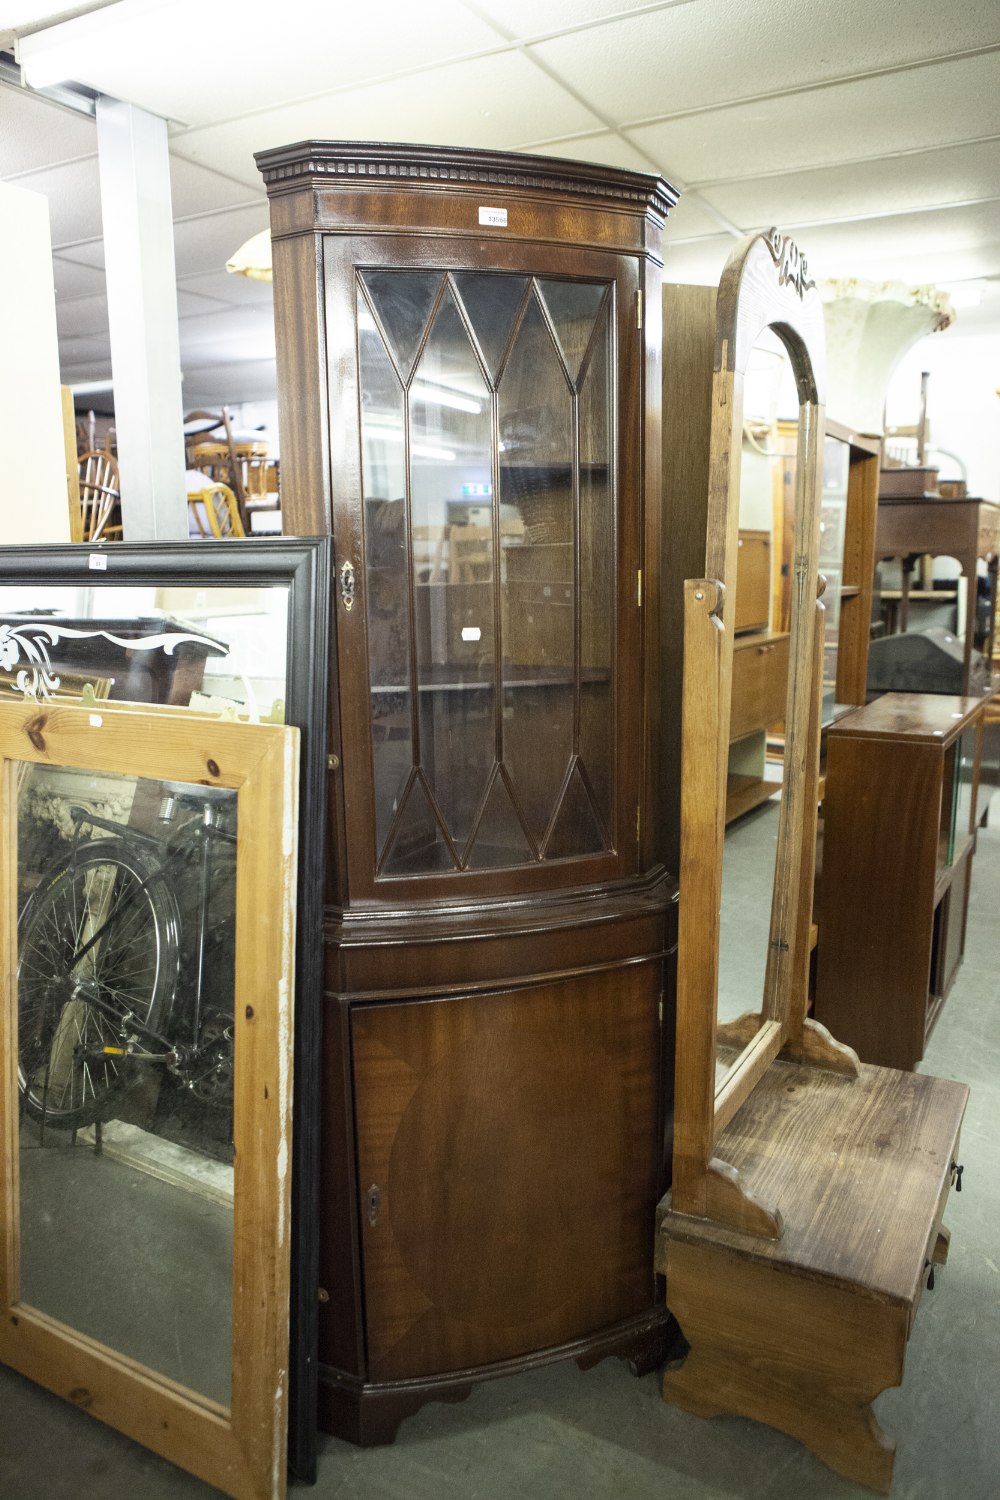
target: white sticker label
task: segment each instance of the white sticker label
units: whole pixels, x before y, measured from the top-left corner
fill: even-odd
[[[481,627],[463,627],[461,633],[463,641],[479,641],[481,638]]]
[[[91,727],[98,728],[102,727],[103,723],[103,717],[97,714],[89,714],[89,723]]]
[[[108,560],[106,555],[102,554],[90,554],[89,559],[89,568],[92,570],[106,571]]]
[[[488,226],[507,227],[508,217],[506,209],[480,206],[478,212],[479,224]]]

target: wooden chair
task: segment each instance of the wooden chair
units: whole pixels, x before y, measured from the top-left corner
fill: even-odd
[[[78,464],[80,500],[80,540],[87,542],[102,540],[121,540],[123,533],[120,500],[120,481],[117,460],[108,451],[88,451],[80,456]]]
[[[190,521],[193,528],[191,534],[201,539],[245,539],[247,533],[244,527],[235,495],[224,483],[209,483],[202,489],[188,492],[187,497]]]
[[[247,508],[248,490],[247,464],[265,459],[268,451],[264,442],[240,443],[235,438],[228,408],[224,406],[217,412],[199,410],[189,413],[184,417],[188,467],[206,472],[210,478],[227,486],[236,498],[239,516],[245,535],[249,527]]]

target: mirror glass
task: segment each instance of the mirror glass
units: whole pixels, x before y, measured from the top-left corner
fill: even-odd
[[[180,706],[257,721],[283,722],[286,681],[288,586],[129,587],[90,583],[80,586],[17,583],[0,586],[0,696],[15,694],[80,702],[82,698]]]
[[[20,1197],[20,1301],[216,1402],[229,1406],[232,1344],[234,993],[237,797],[236,791],[17,762],[17,1049]]]
[[[778,339],[767,330],[751,353],[745,382],[743,437],[740,467],[739,531],[736,555],[734,608],[724,610],[724,623],[734,637],[727,792],[727,827],[723,854],[716,1040],[716,1088],[721,1088],[744,1048],[727,1030],[727,1024],[760,1011],[764,992],[775,875],[782,772],[781,749],[788,680],[788,632],[780,623],[781,580],[786,561],[781,506],[786,470],[796,464],[786,439],[779,439],[778,417],[798,413],[798,399],[788,357]]]

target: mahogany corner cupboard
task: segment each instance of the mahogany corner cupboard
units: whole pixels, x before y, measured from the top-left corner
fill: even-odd
[[[311,142],[258,155],[271,205],[284,523],[288,534],[333,533],[335,561],[323,1106],[321,1148],[320,1425],[361,1443],[390,1438],[402,1416],[429,1399],[457,1399],[479,1378],[566,1355],[585,1363],[618,1351],[641,1365],[654,1359],[667,1316],[656,1293],[652,1258],[654,1205],[664,1189],[672,1021],[669,976],[675,887],[656,857],[657,595],[644,561],[658,557],[661,231],[676,194],[662,179],[585,164],[460,149]]]

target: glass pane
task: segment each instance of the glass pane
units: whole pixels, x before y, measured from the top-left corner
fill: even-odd
[[[361,279],[368,293],[371,304],[385,332],[404,382],[408,377],[442,280],[441,273],[421,271],[387,270],[371,270],[363,273]],[[359,317],[359,328],[361,332],[374,330],[374,321],[369,317]]]
[[[91,580],[75,588],[23,583],[0,585],[0,696],[25,694],[79,703],[85,694],[92,699],[182,706],[282,722],[286,687],[288,589],[282,586],[169,587],[96,584]]]
[[[956,824],[956,841],[959,848],[967,835],[974,831],[973,798],[976,746],[976,731],[968,731],[959,738],[957,757]]]
[[[598,852],[607,847],[607,838],[596,817],[592,798],[585,784],[579,765],[575,763],[568,785],[561,801],[553,829],[545,848],[546,857],[555,858]]]
[[[613,361],[609,303],[604,304],[589,362],[583,374],[579,400],[579,428],[581,673],[579,754],[606,828],[611,826],[611,803],[614,774],[614,735],[612,666],[614,659],[616,605],[615,594],[616,559],[615,550]]]
[[[573,406],[564,371],[536,299],[531,298],[499,387],[500,479],[504,587],[502,591],[504,714],[504,754],[521,810],[534,837],[541,842],[553,816],[574,746],[576,639],[574,580]]]
[[[849,477],[849,447],[837,438],[827,437],[824,446],[823,491],[821,506],[819,568],[826,578],[827,585],[823,600],[825,607],[824,667],[823,672],[823,722],[828,721],[836,699],[836,684],[845,544]]]
[[[403,805],[391,839],[390,850],[381,873],[388,875],[403,875],[454,868],[455,862],[434,812],[425,785],[417,774],[413,779],[403,800]]]
[[[366,571],[366,597],[370,673],[375,812],[377,849],[380,854],[412,765],[410,640],[403,391],[380,335],[373,329],[360,329],[359,375],[362,418],[362,474]]]
[[[456,273],[453,278],[487,366],[495,383],[503,356],[514,330],[516,314],[528,285],[528,277],[482,273]]]
[[[723,609],[724,628],[734,636],[732,668],[726,814],[727,820],[722,859],[716,1043],[716,1081],[717,1087],[743,1050],[746,1037],[727,1030],[735,1021],[761,1011],[765,992],[776,868],[782,768],[769,745],[769,730],[783,718],[787,695],[786,656],[774,648],[768,623],[771,549],[765,543],[770,530],[772,429],[765,425],[758,431],[744,429],[744,439],[732,462],[739,462],[739,537],[734,560],[738,600]],[[767,334],[750,355],[750,368],[766,348]],[[794,455],[787,464],[794,471]]]
[[[236,792],[52,767],[18,766],[17,1038],[20,1121],[21,1301],[226,1406],[230,1399],[233,1207],[233,1048]]]
[[[494,668],[495,656],[492,461],[492,420],[490,395],[450,287],[445,291],[409,390],[411,446],[411,517],[414,536],[413,574],[420,729],[419,763],[454,842],[463,850],[484,799],[495,759],[496,741]],[[418,547],[423,540],[431,550],[444,541],[440,564],[430,564]]]
[[[535,851],[520,823],[507,785],[498,769],[473,845],[468,867],[476,869],[495,868],[531,862],[535,857]]]
[[[591,338],[597,314],[607,289],[604,285],[560,280],[539,280],[538,285],[540,293],[555,328],[571,380],[576,384],[582,360]]]

